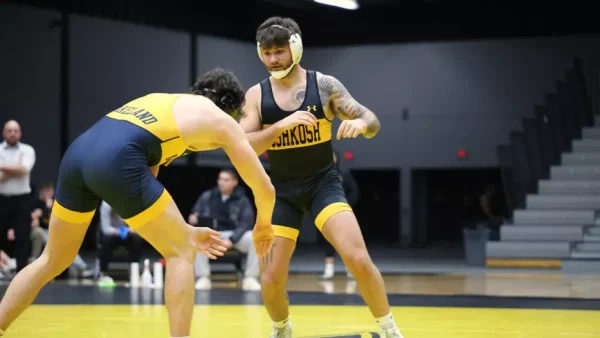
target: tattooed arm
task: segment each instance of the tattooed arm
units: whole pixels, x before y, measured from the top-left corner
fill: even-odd
[[[380,122],[375,114],[354,99],[342,83],[334,77],[318,73],[318,84],[320,97],[323,107],[329,108],[336,116],[342,120],[352,120],[361,119],[367,124],[366,131],[362,134],[366,138],[372,138],[380,131]]]

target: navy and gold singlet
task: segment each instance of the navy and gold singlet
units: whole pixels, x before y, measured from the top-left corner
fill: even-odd
[[[182,94],[153,93],[134,100],[107,114],[108,118],[125,121],[135,125],[147,131],[152,135],[156,145],[146,149],[152,160],[151,165],[168,165],[175,159],[194,151],[194,149],[189,149],[181,138],[173,116],[173,103]],[[156,146],[161,148],[158,153]]]
[[[81,135],[70,145],[61,162],[57,184],[56,197],[52,213],[63,220],[73,223],[85,223],[91,220],[98,205],[103,200],[107,203],[132,227],[140,226],[158,217],[172,201],[171,197],[149,169],[155,165],[169,165],[175,159],[194,151],[187,147],[180,135],[173,114],[173,105],[176,99],[183,94],[173,94],[153,93],[131,101],[107,114]]]

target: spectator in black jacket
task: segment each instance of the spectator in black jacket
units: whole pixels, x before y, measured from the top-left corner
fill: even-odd
[[[252,237],[252,231],[255,221],[255,211],[243,188],[238,186],[239,180],[237,173],[229,169],[224,169],[219,174],[217,182],[218,187],[204,192],[199,198],[193,208],[188,220],[191,225],[198,225],[198,217],[211,217],[217,219],[217,225],[215,230],[219,231],[224,239],[227,239],[228,248],[232,247],[247,255],[244,278],[242,288],[247,291],[260,291],[259,274],[259,263]],[[210,269],[209,258],[199,253],[196,258],[195,269],[197,280],[196,289],[202,290],[211,289]]]
[[[333,160],[338,170],[347,199],[350,206],[354,207],[358,201],[359,191],[358,186],[349,169],[344,166],[338,159],[338,154],[335,150],[334,153]],[[325,263],[325,267],[323,275],[321,275],[321,279],[327,280],[333,278],[335,271],[335,250],[329,242],[326,241]],[[351,274],[347,270],[347,275],[349,278],[353,278]]]

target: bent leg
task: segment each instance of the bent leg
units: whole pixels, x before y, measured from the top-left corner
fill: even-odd
[[[0,329],[6,330],[11,324],[34,300],[43,286],[66,269],[73,261],[79,250],[94,212],[78,215],[79,221],[65,221],[56,215],[76,214],[60,206],[56,203],[50,219],[48,241],[44,250],[39,258],[19,272],[10,284],[0,304]]]
[[[79,153],[71,146],[65,154],[61,162],[57,182],[56,199],[53,206],[49,223],[48,238],[45,249],[37,259],[18,273],[9,286],[0,304],[0,329],[6,330],[34,300],[43,286],[70,266],[80,248],[99,201],[98,196],[89,190],[82,178],[79,163]]]
[[[288,319],[289,315],[289,301],[286,289],[289,271],[289,263],[296,246],[296,241],[289,238],[278,236],[276,233],[271,251],[268,255],[260,259],[261,283],[261,293],[263,301],[269,315],[273,322],[279,322]]]
[[[166,259],[166,269],[164,290],[166,307],[169,315],[171,337],[189,337],[195,297],[194,280],[194,260],[197,252],[191,240],[191,233],[192,227],[187,224],[176,205],[167,191],[163,190],[162,194],[153,205],[137,215],[124,220],[143,238],[149,242]]]
[[[390,312],[387,296],[383,279],[379,271],[372,261],[367,251],[366,246],[357,221],[353,213],[349,211],[342,211],[330,217],[325,223],[321,230],[326,238],[335,248],[345,265],[356,280],[359,289],[362,296],[374,317],[378,318],[387,314]]]
[[[171,336],[176,337],[189,336],[194,302],[194,277],[193,262],[197,251],[192,240],[192,227],[187,224],[170,195],[159,181],[152,174],[145,154],[136,146],[124,145],[107,167],[102,170],[89,169],[89,174],[86,178],[92,188],[102,197],[131,228],[152,245],[166,260],[165,284],[164,288],[166,305],[169,316]]]
[[[259,259],[261,275],[261,291],[263,302],[275,327],[280,329],[287,326],[285,322],[289,316],[289,300],[287,294],[286,287],[289,271],[289,263],[295,249],[301,223],[302,215],[293,205],[285,200],[278,198],[276,201],[273,216],[273,224],[275,237],[271,251],[267,256]]]
[[[389,314],[390,310],[383,280],[381,274],[372,261],[367,251],[365,243],[357,221],[351,208],[347,202],[343,188],[339,180],[332,178],[322,184],[316,194],[311,207],[311,212],[315,216],[315,224],[325,237],[334,247],[349,271],[355,278],[362,297],[368,306],[373,316],[377,318]]]
[[[392,316],[390,309],[383,279],[380,272],[372,261],[367,251],[366,246],[357,221],[353,213],[346,210],[334,214],[328,218],[320,229],[324,235],[332,244],[336,249],[348,269],[355,279],[357,285],[364,300],[381,329],[384,337],[394,337],[403,338]]]

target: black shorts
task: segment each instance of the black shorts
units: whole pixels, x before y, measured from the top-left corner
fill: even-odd
[[[149,149],[160,145],[160,140],[149,132],[128,122],[104,117],[72,143],[65,154],[60,165],[56,193],[56,201],[51,212],[56,216],[70,223],[89,223],[102,200],[109,204],[130,227],[141,226],[154,218],[164,211],[172,199],[161,183],[155,178],[150,170]]]
[[[335,167],[331,167],[326,170],[302,181],[287,182],[281,183],[274,183],[276,194],[276,200],[272,222],[276,236],[285,237],[295,241],[298,236],[304,214],[308,212],[312,215],[313,221],[317,228],[321,231],[327,220],[332,216],[342,211],[353,211],[348,203],[345,194],[338,171]]]

